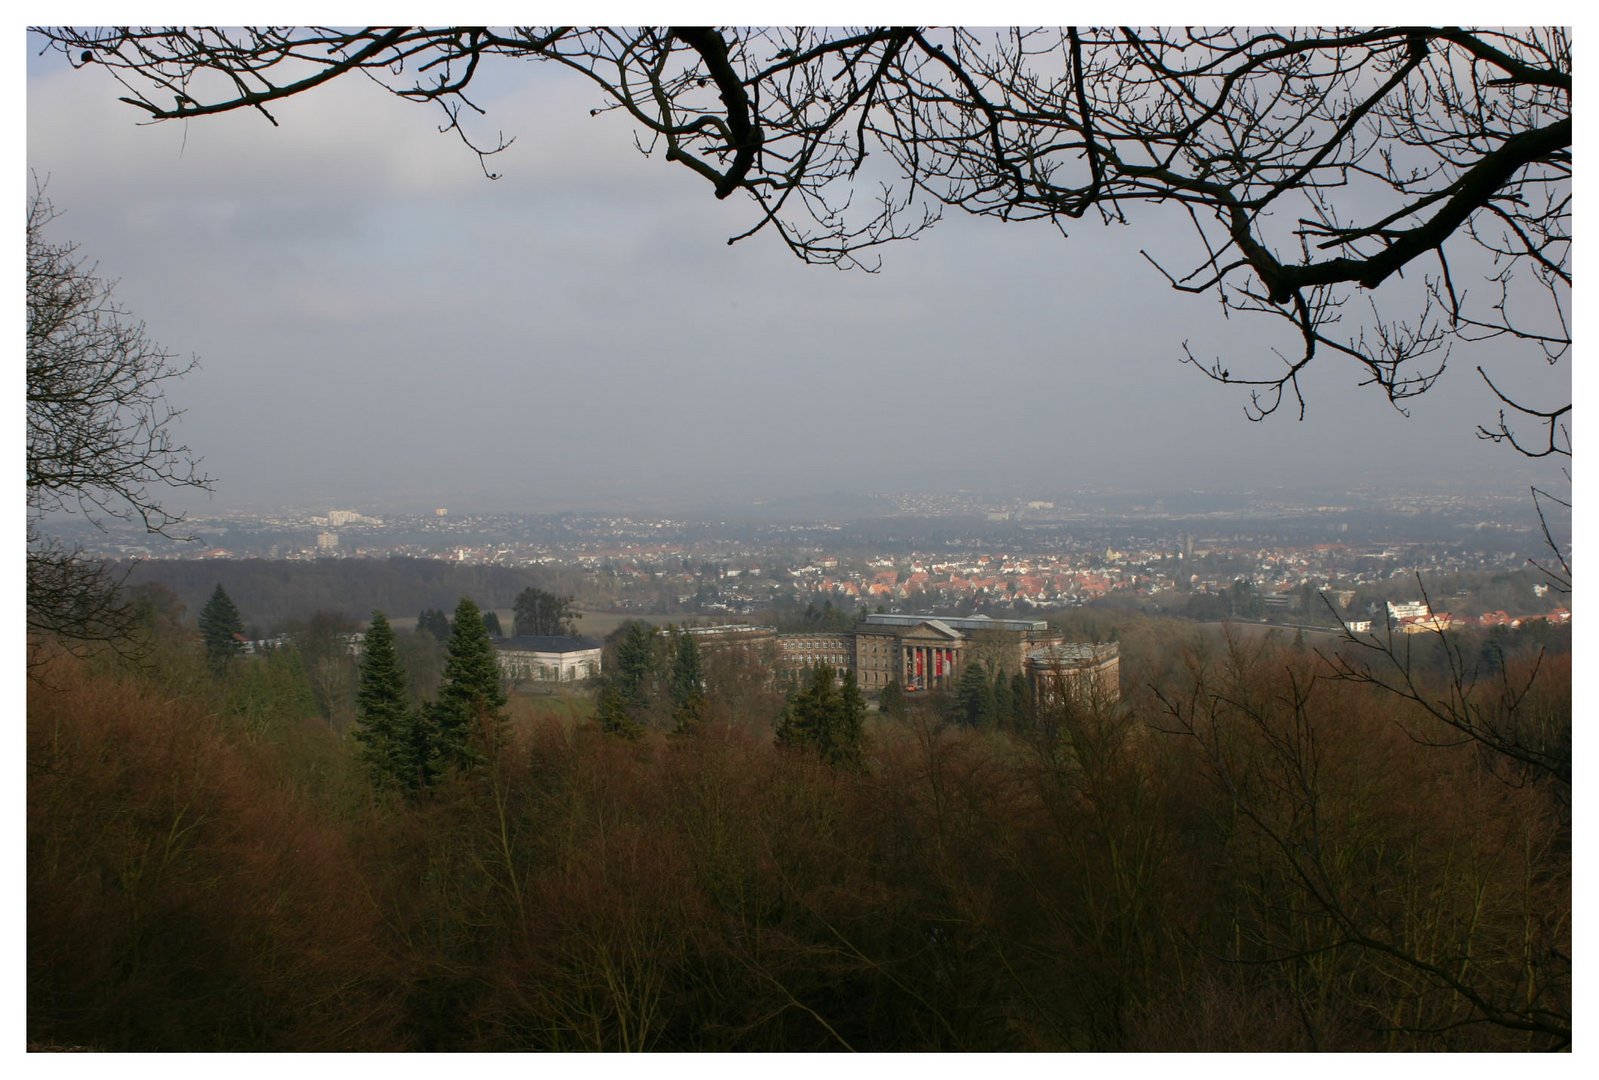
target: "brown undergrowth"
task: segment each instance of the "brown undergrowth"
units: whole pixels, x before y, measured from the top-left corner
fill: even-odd
[[[1369,687],[1325,678],[1313,656],[1269,643],[1191,650],[1155,694],[1135,687],[1124,702],[1074,705],[1031,734],[948,727],[921,704],[903,722],[875,722],[859,768],[836,769],[745,724],[711,724],[694,735],[618,739],[559,715],[521,717],[495,758],[413,800],[369,791],[346,743],[286,705],[252,705],[244,726],[234,704],[60,657],[51,688],[30,693],[28,722],[29,1040],[102,1049],[711,1050],[1543,1049],[1564,1046],[1570,1028],[1569,790],[1493,768],[1475,745],[1440,745],[1425,710]],[[1569,724],[1569,669],[1547,666],[1520,707]]]

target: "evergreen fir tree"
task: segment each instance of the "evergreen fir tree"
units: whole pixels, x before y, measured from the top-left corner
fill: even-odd
[[[478,606],[469,599],[462,599],[457,607],[447,651],[443,681],[431,712],[433,751],[430,759],[435,769],[466,767],[484,759],[482,740],[497,743],[506,719],[504,711],[507,702],[502,686],[499,665]]]
[[[504,636],[501,624],[496,611],[491,610],[485,610],[482,615],[486,630],[491,638],[499,638]]]
[[[853,670],[847,670],[842,681],[838,710],[830,726],[827,744],[823,751],[825,756],[836,765],[858,765],[861,761],[864,724],[867,710],[865,698],[860,690]]]
[[[804,747],[819,750],[825,725],[825,715],[836,695],[831,669],[820,663],[811,669],[809,678],[790,694],[778,718],[775,735],[778,745],[793,747]]]
[[[691,634],[673,631],[673,663],[669,687],[672,700],[674,729],[679,734],[694,732],[705,717],[706,702],[701,654],[696,640]]]
[[[957,685],[955,705],[957,721],[968,726],[991,726],[993,722],[994,708],[993,688],[983,665],[971,661],[966,666]]]
[[[413,792],[428,788],[440,774],[434,713],[435,702],[423,701],[410,707],[396,747],[395,774],[404,789]]]
[[[232,658],[242,654],[244,646],[236,636],[243,633],[242,620],[238,609],[219,583],[199,615],[199,628],[204,640],[208,659],[214,667],[220,668]]]
[[[865,713],[865,702],[851,673],[847,674],[842,690],[837,686],[833,669],[825,664],[817,664],[812,670],[809,682],[790,697],[778,719],[776,739],[779,745],[810,749],[835,765],[846,765],[858,762],[861,750],[861,734]]]
[[[636,739],[643,731],[643,727],[630,715],[625,698],[615,679],[605,681],[599,693],[596,705],[595,718],[606,733]]]
[[[1010,723],[1014,730],[1025,731],[1030,729],[1033,719],[1033,698],[1031,685],[1025,673],[1019,672],[1011,677],[1010,703],[1011,709]]]
[[[430,633],[439,643],[447,643],[452,629],[448,618],[442,611],[435,609],[424,609],[418,617],[417,631]]]
[[[1013,727],[1013,708],[1011,700],[1011,682],[1002,669],[996,671],[992,688],[993,710],[993,721],[996,727]]]
[[[629,624],[617,645],[617,686],[630,713],[636,718],[643,715],[650,703],[652,677],[656,671],[656,659],[654,643],[655,629],[642,621]]]
[[[906,703],[903,690],[897,681],[890,681],[879,694],[879,710],[881,715],[893,719],[903,719],[906,714]]]
[[[405,672],[396,653],[392,629],[382,611],[374,611],[365,639],[360,662],[355,738],[362,743],[361,757],[374,783],[379,786],[414,787],[419,781],[413,748],[417,715],[409,699]]]

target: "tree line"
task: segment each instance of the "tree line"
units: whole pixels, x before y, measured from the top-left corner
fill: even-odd
[[[561,616],[569,618],[574,601],[563,577],[540,570],[523,570],[484,565],[450,563],[432,559],[393,558],[296,561],[257,559],[217,560],[149,560],[134,564],[112,564],[110,572],[126,578],[129,585],[156,584],[171,590],[187,611],[198,611],[219,581],[247,614],[249,623],[263,632],[316,611],[326,611],[353,620],[365,620],[374,607],[390,613],[411,613],[429,609],[450,612],[461,596],[474,596],[483,608],[513,608],[530,588],[568,604]]]
[[[432,786],[448,773],[470,767],[494,753],[505,732],[507,696],[491,636],[496,623],[469,598],[461,598],[445,628],[443,665],[435,695],[417,695],[396,643],[396,636],[383,611],[374,610],[364,634],[338,633],[334,654],[351,658],[345,666],[354,668],[352,738],[361,746],[359,757],[374,788],[415,794]],[[198,619],[207,664],[216,678],[240,677],[245,646],[240,611],[219,583]],[[434,636],[436,613],[425,611],[419,619],[417,636]],[[269,650],[269,657],[281,651],[300,659],[303,651],[293,642]],[[321,652],[306,649],[320,661]]]

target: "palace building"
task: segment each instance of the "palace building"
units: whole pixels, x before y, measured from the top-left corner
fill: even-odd
[[[796,675],[824,663],[842,675],[852,670],[862,691],[876,694],[892,682],[909,691],[953,689],[967,663],[978,662],[993,670],[1025,673],[1045,701],[1065,686],[1086,688],[1091,678],[1096,696],[1115,701],[1118,695],[1119,651],[1114,643],[1069,643],[1044,620],[892,614],[870,614],[852,630],[843,632],[807,632],[779,634],[774,627],[737,625],[689,628],[703,649],[737,646],[759,650],[777,674]]]

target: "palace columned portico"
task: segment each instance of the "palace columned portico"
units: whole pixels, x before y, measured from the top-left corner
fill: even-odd
[[[871,694],[894,682],[906,689],[949,690],[956,686],[965,665],[975,655],[996,670],[1021,671],[1028,652],[1061,640],[1045,621],[949,616],[870,613],[853,630],[855,667],[860,688]]]
[[[953,683],[957,660],[957,649],[942,645],[906,644],[902,648],[902,659],[903,685],[909,688],[932,690],[949,688]]]
[[[898,660],[896,678],[907,689],[930,690],[948,689],[954,686],[961,667],[963,650],[967,642],[962,634],[938,619],[923,619],[910,626],[894,627],[892,639]]]

